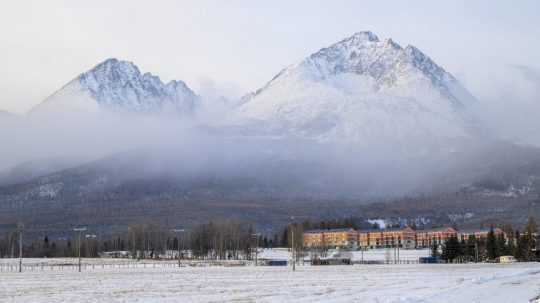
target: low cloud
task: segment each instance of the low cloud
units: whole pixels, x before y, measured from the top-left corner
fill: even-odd
[[[505,68],[492,71],[489,76],[486,76],[485,84],[481,90],[480,102],[473,109],[475,114],[482,123],[501,139],[527,145],[540,146],[540,120],[538,117],[540,113],[540,71],[532,67],[520,66],[508,66]]]

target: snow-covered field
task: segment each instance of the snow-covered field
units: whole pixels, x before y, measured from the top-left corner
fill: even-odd
[[[296,271],[292,272],[290,267],[188,267],[104,268],[99,267],[79,273],[75,270],[39,270],[22,272],[0,272],[0,302],[185,302],[387,302],[491,302],[529,302],[540,294],[540,263],[517,263],[513,264],[411,265],[364,265],[342,266],[298,266]]]

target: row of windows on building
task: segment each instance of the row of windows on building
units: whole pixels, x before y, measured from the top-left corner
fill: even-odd
[[[310,248],[319,247],[333,248],[331,247],[366,248],[399,247],[408,249],[419,248],[424,248],[442,244],[451,237],[456,237],[466,241],[470,237],[474,235],[478,240],[486,237],[490,229],[469,230],[458,231],[451,227],[447,227],[425,230],[415,230],[409,227],[404,228],[360,231],[351,228],[320,230],[311,230],[304,232],[303,239],[304,247]],[[495,236],[504,235],[504,232],[498,228],[494,228]]]

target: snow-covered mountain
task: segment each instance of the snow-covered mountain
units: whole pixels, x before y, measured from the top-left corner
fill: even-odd
[[[262,88],[246,96],[238,110],[239,123],[274,133],[292,132],[297,135],[325,139],[350,139],[358,141],[405,140],[412,138],[469,136],[470,120],[466,107],[475,100],[459,83],[455,78],[414,46],[402,47],[390,39],[381,40],[372,32],[360,32],[313,54],[301,62],[283,70]]]
[[[184,82],[174,80],[164,84],[158,76],[147,73],[142,74],[136,65],[130,62],[113,59],[108,59],[90,70],[80,75],[45,100],[31,111],[34,113],[51,113],[71,111],[94,112],[104,109],[118,111],[146,113],[158,113],[163,112],[172,113],[189,114],[193,112],[198,102],[198,97]]]

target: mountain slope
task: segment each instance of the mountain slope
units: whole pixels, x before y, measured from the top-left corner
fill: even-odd
[[[158,77],[148,73],[141,74],[137,66],[130,62],[113,59],[109,59],[80,75],[45,100],[31,111],[34,113],[41,113],[45,112],[52,113],[66,111],[95,112],[103,109],[117,111],[148,113],[169,112],[184,114],[189,114],[193,112],[198,101],[198,96],[183,82],[174,80],[165,84]]]
[[[298,218],[313,219],[322,218],[331,219],[354,216],[373,218],[389,217],[398,218],[427,218],[435,224],[452,224],[447,219],[467,213],[474,216],[463,223],[480,224],[492,220],[521,224],[525,222],[530,205],[538,205],[538,195],[540,188],[540,157],[535,149],[524,150],[520,147],[512,147],[508,152],[516,158],[514,163],[508,164],[500,160],[509,158],[504,153],[494,156],[489,153],[480,153],[488,162],[474,161],[467,171],[456,171],[461,180],[475,179],[473,185],[458,191],[450,185],[444,188],[448,191],[441,193],[403,196],[394,203],[383,203],[379,200],[346,197],[339,189],[339,184],[324,177],[324,168],[296,161],[282,161],[268,157],[263,161],[257,161],[257,166],[239,167],[240,171],[233,174],[205,173],[198,170],[190,170],[184,156],[174,152],[168,156],[138,152],[124,153],[10,185],[0,185],[0,217],[8,224],[22,219],[41,233],[48,231],[65,232],[73,225],[80,224],[91,225],[108,233],[116,227],[123,229],[129,224],[155,222],[174,225],[180,222],[187,227],[211,220],[235,219],[244,220],[266,227],[280,226],[293,214]],[[314,186],[312,179],[322,179],[320,186]],[[472,178],[463,173],[479,175]],[[509,167],[501,169],[501,162]],[[380,203],[366,205],[376,200]],[[304,171],[300,175],[296,173],[300,169]]]
[[[292,132],[297,135],[328,139],[337,139],[341,138],[364,141],[396,140],[401,141],[429,136],[438,137],[457,137],[468,136],[468,117],[465,109],[474,99],[458,82],[454,77],[413,46],[402,47],[390,39],[382,41],[371,32],[360,32],[327,48],[323,48],[299,63],[283,70],[264,87],[245,97],[243,105],[238,109],[241,123],[263,124],[266,129],[275,132]]]

